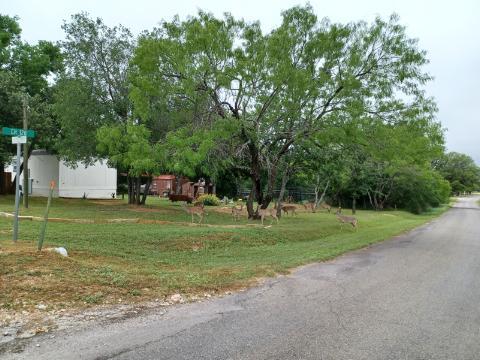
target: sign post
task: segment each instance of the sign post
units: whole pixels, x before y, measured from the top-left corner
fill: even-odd
[[[17,145],[16,166],[15,203],[15,211],[13,231],[13,241],[16,242],[18,237],[18,227],[19,205],[20,197],[19,188],[20,166],[21,148],[21,144],[26,143],[28,137],[32,138],[36,136],[35,131],[31,130],[27,130],[15,128],[10,128],[2,127],[2,135],[12,137],[12,143]],[[28,172],[28,169],[25,170]]]

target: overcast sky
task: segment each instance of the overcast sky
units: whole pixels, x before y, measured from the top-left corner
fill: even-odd
[[[480,18],[480,0],[439,0],[435,1],[419,0],[352,0],[348,1],[336,0],[311,0],[310,3],[319,17],[327,17],[336,22],[345,22],[361,20],[371,21],[377,14],[385,18],[394,12],[400,15],[401,23],[406,25],[409,36],[418,38],[420,47],[427,50],[430,63],[426,69],[436,79],[426,87],[428,94],[436,98],[439,108],[438,118],[447,130],[446,136],[448,150],[466,153],[472,157],[480,164],[480,119],[479,115],[480,99],[480,42],[479,38]],[[236,17],[243,18],[248,21],[259,20],[264,30],[269,31],[280,23],[280,12],[284,9],[306,2],[285,0],[270,1],[264,0],[208,1],[180,0],[169,1],[139,0],[132,1],[116,0],[46,0],[40,1],[28,0],[0,0],[0,12],[13,16],[18,14],[22,31],[22,38],[31,43],[41,40],[58,41],[64,37],[61,27],[63,20],[68,20],[72,14],[86,10],[90,15],[102,18],[110,26],[120,23],[130,28],[135,35],[146,29],[152,29],[162,19],[170,20],[175,14],[185,17],[196,13],[199,8],[210,11],[219,16],[225,12],[230,12]]]

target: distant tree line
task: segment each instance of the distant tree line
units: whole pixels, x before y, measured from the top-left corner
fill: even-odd
[[[433,99],[426,96],[424,86],[432,77],[422,69],[428,60],[415,39],[409,38],[395,14],[386,20],[341,24],[317,18],[309,4],[282,11],[282,24],[265,34],[257,21],[249,23],[227,14],[220,18],[203,11],[184,20],[176,17],[135,38],[124,26],[110,27],[84,13],[74,15],[63,26],[65,40],[56,44],[43,41],[32,47],[21,40],[18,19],[0,15],[0,114],[3,126],[21,126],[21,100],[28,97],[30,123],[40,134],[31,148],[46,148],[68,162],[91,163],[102,157],[126,176],[130,203],[144,204],[152,176],[165,172],[181,176],[212,178],[222,194],[234,196],[240,187],[248,187],[247,211],[250,217],[258,216],[254,202],[265,208],[273,201],[279,188],[278,201],[282,201],[288,187],[294,184],[313,189],[316,204],[326,200],[355,209],[359,205],[377,209],[399,207],[418,213],[447,201],[450,194],[477,191],[480,186],[480,171],[471,158],[463,154],[445,152],[444,130],[435,118],[437,108]],[[9,163],[14,148],[3,138],[0,144],[0,163]]]

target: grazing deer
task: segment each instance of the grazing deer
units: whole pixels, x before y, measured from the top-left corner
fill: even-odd
[[[191,221],[193,224],[194,220],[194,214],[198,216],[199,218],[199,224],[201,223],[206,213],[204,209],[203,203],[202,205],[188,207],[184,204],[181,204],[182,207],[187,213],[191,215]]]
[[[296,211],[297,207],[294,205],[282,205],[281,208],[281,210],[285,211],[283,212],[288,215],[290,211],[292,214],[293,215],[297,215]]]
[[[305,210],[309,211],[309,210],[313,213],[315,213],[315,203],[313,202],[306,202],[308,203],[304,203],[303,205],[305,209]]]
[[[242,213],[243,209],[243,204],[241,204],[239,209],[235,204],[232,208],[232,216],[235,221],[238,221]]]
[[[261,218],[262,226],[264,223],[264,218],[268,216],[270,216],[276,220],[277,224],[278,224],[278,218],[276,214],[276,209],[274,208],[268,208],[264,209],[258,208],[258,213]],[[260,204],[259,206],[261,206]]]
[[[357,228],[358,221],[355,217],[351,216],[347,216],[341,215],[341,209],[340,206],[335,214],[337,218],[343,226],[344,223],[348,223],[352,225],[356,230]]]

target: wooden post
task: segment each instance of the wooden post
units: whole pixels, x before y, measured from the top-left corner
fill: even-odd
[[[41,228],[40,235],[38,243],[38,251],[41,251],[43,244],[45,236],[46,228],[48,220],[48,215],[51,202],[53,196],[53,192],[55,187],[55,181],[51,181],[50,184],[50,189],[46,210],[44,216],[44,220]]]
[[[28,146],[28,137],[27,140],[23,146],[23,190],[22,188],[23,194],[23,206],[28,209],[29,197],[29,182],[28,159],[28,153],[29,155]],[[27,107],[27,103],[25,95],[23,98],[23,128],[26,132],[28,130]],[[17,174],[19,174],[19,170]]]

